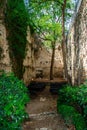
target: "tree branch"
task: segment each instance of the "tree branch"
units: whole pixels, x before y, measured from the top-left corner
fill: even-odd
[[[41,31],[40,26],[37,27],[32,21],[34,28],[35,26],[36,30],[38,30],[44,37],[44,38],[40,36],[39,35],[40,39],[49,41],[53,41],[50,39],[45,37],[47,36]]]

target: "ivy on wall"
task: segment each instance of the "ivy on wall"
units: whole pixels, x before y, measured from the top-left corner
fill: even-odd
[[[28,13],[27,11],[23,0],[7,0],[7,5],[5,18],[7,30],[8,30],[8,38],[10,50],[10,56],[12,60],[13,58],[12,62],[13,70],[16,75],[20,78],[22,78],[23,72],[23,60],[25,56],[25,52],[26,44],[27,40],[26,39],[27,32],[28,20]]]

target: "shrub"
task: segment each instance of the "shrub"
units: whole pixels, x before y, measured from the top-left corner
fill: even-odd
[[[82,84],[78,87],[74,87],[68,86],[60,91],[60,96],[61,94],[60,99],[61,100],[63,100],[62,104],[64,101],[65,103],[75,107],[77,110],[79,107],[80,114],[81,112],[84,117],[85,117],[86,123],[87,121],[87,82],[86,82]]]
[[[28,118],[28,116],[26,112],[25,111],[25,105],[28,101],[29,103],[29,98],[27,94],[27,88],[25,86],[22,81],[21,81],[16,77],[12,74],[8,74],[4,73],[0,75],[0,129],[3,130],[19,130],[21,129],[21,125],[25,118]]]
[[[76,102],[77,102],[77,97],[78,87],[72,87],[68,85],[66,86],[62,89],[60,89],[59,94],[59,102],[62,103],[68,104],[72,104]]]
[[[80,89],[79,89],[77,98],[78,100],[79,105],[81,106],[83,110],[83,114],[86,120],[87,123],[87,82],[83,83],[85,84],[80,85]]]
[[[65,120],[67,125],[69,125],[74,124],[76,128],[76,130],[86,130],[86,124],[84,119],[81,114],[78,113],[72,106],[64,105],[60,105],[58,108],[58,110],[62,115]]]
[[[61,107],[63,107],[65,108],[60,108],[62,109],[61,112],[62,110],[62,115],[67,114],[67,117],[70,119],[71,116],[73,117],[72,115],[74,115],[74,121],[73,123],[75,124],[77,130],[81,128],[79,127],[82,127],[80,119],[83,118],[82,120],[84,119],[87,124],[87,82],[84,82],[86,83],[79,85],[81,86],[75,87],[75,86],[73,87],[68,85],[64,87],[64,88],[60,90],[57,104],[58,105],[58,109],[61,105],[66,105]],[[70,110],[65,110],[65,109],[68,109],[68,107],[66,108],[67,105],[71,107],[77,111],[79,111],[77,112],[81,115],[75,114],[73,114],[73,109],[72,111],[70,107]],[[64,114],[63,111],[63,109],[64,110]],[[71,115],[70,117],[70,113]],[[66,111],[66,114],[65,112]]]

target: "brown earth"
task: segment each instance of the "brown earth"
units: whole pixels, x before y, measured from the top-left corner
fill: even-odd
[[[47,86],[44,90],[33,95],[31,95],[31,100],[29,104],[27,104],[26,110],[29,114],[30,119],[28,120],[30,121],[26,121],[23,126],[23,130],[73,130],[75,129],[67,128],[67,127],[64,122],[64,121],[58,113],[57,115],[57,100],[58,96],[56,95],[52,95],[49,90],[49,86]]]

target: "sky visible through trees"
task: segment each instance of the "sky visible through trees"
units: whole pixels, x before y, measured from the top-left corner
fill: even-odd
[[[72,16],[73,16],[74,13],[76,8],[79,1],[80,0],[72,0],[72,2],[74,5],[74,10],[70,12],[72,12]],[[68,20],[66,25],[69,30],[69,27],[72,21],[72,19],[73,18],[69,19],[69,22]],[[24,2],[26,6],[27,8],[28,6],[30,1],[33,1],[31,0],[24,0]]]
[[[38,34],[38,36],[46,47],[48,47],[47,46],[52,48],[52,52],[51,67],[50,72],[51,78],[49,79],[52,79],[52,71],[54,59],[55,49],[56,43],[61,43],[62,45],[63,54],[64,52],[65,34],[68,32],[70,24],[71,24],[73,14],[74,14],[77,1],[78,0],[24,0],[24,1],[29,13],[29,26],[33,27],[34,31],[34,33]],[[65,62],[64,60],[63,62]]]

